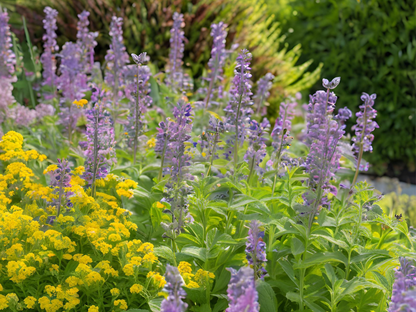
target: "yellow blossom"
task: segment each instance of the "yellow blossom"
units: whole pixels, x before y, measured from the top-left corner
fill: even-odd
[[[93,305],[89,307],[88,312],[99,312],[99,308],[97,306]]]
[[[29,296],[24,299],[24,303],[25,303],[27,308],[32,309],[34,306],[37,300],[36,299],[36,298],[32,296]]]
[[[155,147],[156,143],[156,139],[154,138],[149,139],[146,143],[146,144],[148,148],[152,148]]]
[[[120,290],[117,288],[112,288],[110,291],[110,292],[112,295],[113,296],[118,296],[120,294]]]
[[[73,101],[73,104],[77,105],[78,109],[79,108],[85,107],[83,106],[85,105],[89,102],[85,99],[82,99],[78,101],[77,100]]]
[[[130,292],[134,294],[138,294],[139,293],[143,290],[143,286],[139,284],[135,284],[130,288]]]
[[[123,310],[127,310],[128,307],[126,301],[124,300],[115,300],[114,302],[114,306],[118,306],[119,308]]]
[[[165,208],[164,204],[160,203],[161,202],[157,202],[156,205],[156,207],[161,209]]]

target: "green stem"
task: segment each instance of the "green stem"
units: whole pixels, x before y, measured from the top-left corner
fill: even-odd
[[[164,165],[165,155],[167,144],[167,139],[165,134],[165,138],[163,150],[161,157],[161,166],[159,172],[158,178],[158,182],[160,182],[162,178],[163,169]]]
[[[205,111],[208,107],[208,106],[210,98],[214,84],[214,82],[216,78],[217,74],[218,60],[218,53],[216,56],[214,70],[212,73],[212,75],[209,86],[205,102]]]
[[[138,65],[137,77],[136,90],[135,110],[135,128],[134,147],[134,153],[133,158],[134,156],[133,162],[134,166],[136,163],[136,159],[138,140],[138,127],[140,114],[139,111],[139,81],[140,65]]]

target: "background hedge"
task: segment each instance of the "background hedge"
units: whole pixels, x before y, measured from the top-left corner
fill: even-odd
[[[276,15],[286,36],[286,41],[292,46],[302,43],[302,53],[299,62],[312,59],[316,67],[320,63],[324,64],[321,74],[322,77],[331,78],[338,76],[342,77],[341,83],[335,91],[339,97],[338,103],[340,107],[347,106],[356,113],[360,101],[359,96],[360,92],[377,93],[375,107],[378,111],[377,121],[381,128],[375,131],[374,154],[364,156],[375,165],[372,169],[379,173],[386,173],[390,175],[401,175],[401,179],[416,182],[415,162],[416,158],[416,1],[412,0],[357,0],[282,0],[278,1],[268,0],[269,10]],[[311,93],[321,87],[319,81],[310,89]]]

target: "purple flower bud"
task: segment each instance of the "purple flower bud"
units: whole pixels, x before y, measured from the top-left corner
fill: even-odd
[[[87,11],[83,11],[82,13],[78,15],[79,20],[77,26],[78,31],[77,34],[77,44],[81,50],[80,66],[84,73],[90,72],[93,66],[94,62],[94,49],[97,43],[94,39],[98,36],[98,32],[89,32],[88,25],[90,24],[87,17],[91,14]]]
[[[246,252],[247,258],[249,265],[253,268],[255,276],[258,277],[263,278],[266,273],[265,266],[267,260],[266,257],[266,245],[263,240],[264,236],[264,231],[260,231],[260,223],[256,220],[254,220],[250,223],[248,236],[246,244]]]
[[[11,79],[15,71],[16,58],[14,53],[12,49],[12,40],[9,25],[8,26],[9,17],[6,9],[0,9],[0,79],[8,78]]]
[[[267,73],[267,74],[258,80],[257,85],[257,91],[253,98],[254,99],[257,106],[257,114],[260,114],[264,102],[266,101],[270,94],[269,90],[270,90],[273,84],[273,79],[275,78],[271,73]],[[264,115],[266,114],[262,114],[260,115]]]
[[[329,89],[335,89],[339,84],[341,79],[340,77],[336,77],[330,82],[326,79],[324,78],[322,81],[322,85],[323,83],[324,88]]]

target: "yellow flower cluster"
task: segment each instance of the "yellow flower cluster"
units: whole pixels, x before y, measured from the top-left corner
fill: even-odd
[[[212,280],[213,278],[214,280],[215,276],[212,272],[210,272],[200,269],[194,274],[193,273],[192,266],[189,262],[181,261],[178,266],[178,270],[185,282],[186,287],[190,288],[194,288],[207,287],[210,283],[214,282]]]
[[[10,131],[5,134],[0,142],[0,149],[4,152],[0,156],[0,161],[10,161],[11,159],[18,160],[25,160],[23,161],[35,160],[44,161],[47,156],[40,154],[35,150],[23,151],[23,136],[15,131]]]
[[[115,311],[127,310],[126,294],[113,286],[128,281],[128,288],[136,301],[157,297],[160,290],[165,284],[164,278],[159,272],[160,264],[154,252],[152,244],[138,240],[132,240],[131,236],[137,229],[137,225],[129,220],[130,212],[121,207],[120,192],[129,192],[128,198],[132,196],[131,189],[138,187],[136,182],[109,174],[105,179],[99,180],[99,191],[96,198],[91,197],[89,191],[84,189],[85,182],[81,176],[85,169],[79,166],[73,170],[70,185],[66,190],[73,193],[70,198],[73,208],[67,209],[56,218],[56,209],[51,202],[58,197],[54,189],[37,182],[42,180],[36,177],[24,155],[35,155],[35,153],[23,152],[23,137],[15,132],[8,132],[0,143],[0,160],[7,161],[13,158],[13,162],[4,164],[4,172],[0,176],[0,270],[3,276],[0,291],[9,294],[6,296],[0,295],[0,310],[8,309],[15,310],[41,309],[48,312],[76,310],[86,306],[90,312],[99,311],[97,306],[85,301],[93,294],[108,298],[110,294],[118,299],[113,302]],[[35,293],[15,291],[32,284],[40,289]],[[44,175],[56,169],[56,165],[50,165],[44,171]],[[40,283],[44,286],[39,286],[39,276],[46,276]],[[12,157],[11,151],[15,152]]]
[[[73,101],[73,104],[77,105],[78,109],[79,108],[85,107],[83,106],[85,105],[89,102],[85,99],[82,99],[78,101],[77,100]]]

